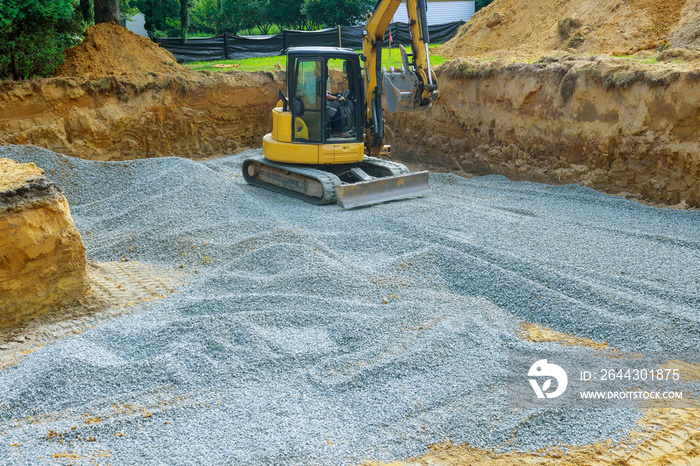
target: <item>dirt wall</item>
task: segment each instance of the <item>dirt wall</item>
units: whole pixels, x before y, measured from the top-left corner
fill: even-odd
[[[16,327],[21,321],[30,319],[83,296],[88,290],[85,249],[80,235],[74,225],[67,202],[62,190],[43,176],[43,172],[33,164],[18,164],[7,159],[0,159],[0,173],[2,177],[0,184],[0,331]]]
[[[441,164],[452,170],[484,174],[499,173],[517,180],[530,180],[551,183],[581,183],[607,193],[626,195],[661,204],[700,207],[700,143],[696,130],[700,123],[700,72],[674,63],[643,64],[615,58],[547,58],[533,65],[493,61],[459,59],[439,67],[440,96],[431,113],[388,115],[387,132],[394,153],[401,159]]]
[[[452,57],[505,55],[536,56],[555,50],[602,54],[618,53],[623,54],[660,47],[677,46],[696,49],[700,44],[697,33],[700,16],[700,0],[556,0],[497,0],[481,10],[463,27],[458,34],[439,49],[439,53]]]
[[[668,40],[671,46],[693,50],[700,50],[700,0],[686,0],[683,8],[681,17],[677,24],[671,29]]]
[[[118,160],[162,156],[180,156],[194,159],[229,154],[246,147],[259,147],[263,136],[272,126],[271,111],[278,99],[277,87],[284,87],[284,73],[251,73],[234,72],[208,75],[199,73],[161,74],[149,73],[125,76],[108,76],[95,80],[63,77],[22,82],[0,82],[0,144],[27,144],[40,146],[66,155],[97,160]]]

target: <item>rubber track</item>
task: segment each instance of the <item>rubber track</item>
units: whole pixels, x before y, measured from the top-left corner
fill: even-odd
[[[337,199],[336,194],[336,187],[341,184],[340,179],[333,174],[322,170],[306,167],[301,165],[297,166],[289,164],[284,164],[273,162],[261,157],[245,159],[242,168],[242,173],[246,182],[252,185],[262,187],[271,191],[280,193],[309,202],[313,204],[320,205],[335,203]],[[323,191],[322,197],[318,198],[310,196],[279,186],[252,178],[248,174],[247,166],[255,162],[259,163],[264,166],[270,166],[301,175],[315,180],[321,183]]]
[[[242,173],[245,180],[248,184],[260,187],[306,201],[317,205],[321,205],[333,203],[337,201],[337,188],[342,182],[337,176],[329,172],[301,165],[295,166],[296,165],[278,163],[268,160],[263,157],[253,157],[244,161],[242,168]],[[321,198],[317,198],[266,182],[252,178],[248,174],[247,166],[257,161],[262,165],[278,168],[316,180],[322,185],[323,195]],[[391,176],[397,176],[409,174],[410,170],[402,164],[373,157],[365,157],[361,164],[366,164],[387,169],[391,172]]]
[[[378,158],[365,156],[363,164],[369,164],[375,166],[382,167],[388,169],[392,172],[392,176],[397,176],[409,174],[410,170],[404,165],[399,163]]]

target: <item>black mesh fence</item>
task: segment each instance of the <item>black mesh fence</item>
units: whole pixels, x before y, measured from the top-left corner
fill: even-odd
[[[226,37],[223,35],[207,38],[191,38],[184,44],[180,38],[160,38],[154,39],[159,45],[172,53],[179,62],[194,61],[202,61],[221,60],[226,59],[226,50],[225,43]]]
[[[179,62],[194,61],[205,61],[281,55],[291,46],[323,46],[361,49],[364,26],[339,26],[332,28],[315,31],[302,31],[286,30],[276,35],[258,38],[242,37],[229,34],[223,34],[208,38],[191,38],[185,43],[179,38],[153,38],[154,41],[172,53]],[[463,21],[429,26],[430,43],[444,43],[456,34]],[[390,34],[394,44],[410,45],[410,35],[407,23],[392,23],[386,33],[385,39],[387,46]]]
[[[247,58],[259,56],[273,56],[283,54],[286,48],[285,41],[287,36],[286,31],[276,35],[263,38],[249,38],[236,36],[225,34],[226,42],[226,59],[243,58]]]

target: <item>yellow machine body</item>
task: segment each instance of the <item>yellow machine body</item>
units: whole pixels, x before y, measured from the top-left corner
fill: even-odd
[[[360,162],[364,159],[364,144],[360,142],[329,143],[321,144],[292,142],[292,130],[296,131],[295,136],[299,138],[308,138],[308,130],[303,120],[298,117],[292,126],[292,111],[284,111],[281,104],[272,110],[273,122],[273,132],[265,135],[263,139],[263,153],[266,158],[275,162],[310,165],[341,164]]]
[[[405,165],[376,157],[389,151],[383,143],[384,133],[383,105],[385,101],[390,111],[412,111],[429,109],[437,97],[437,82],[429,60],[427,16],[427,0],[405,0],[411,26],[412,59],[410,63],[405,48],[401,47],[403,67],[399,70],[383,71],[381,55],[386,30],[402,0],[379,0],[363,32],[363,53],[359,54],[352,49],[335,47],[291,47],[287,49],[287,94],[279,90],[280,100],[272,111],[273,129],[263,137],[263,158],[247,158],[242,165],[242,175],[247,183],[318,205],[335,203],[346,209],[422,195],[430,191],[427,171],[411,173]]]

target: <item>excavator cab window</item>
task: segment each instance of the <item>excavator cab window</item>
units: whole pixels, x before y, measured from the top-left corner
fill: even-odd
[[[294,139],[303,141],[316,142],[321,142],[324,93],[323,89],[324,85],[323,76],[324,61],[319,59],[299,58],[295,65],[295,85],[292,108],[294,125]]]
[[[351,79],[352,73],[352,62],[346,59],[336,58],[329,58],[327,62],[326,108],[325,119],[325,140],[356,140],[356,120],[355,113],[357,106],[355,84],[355,80]]]

